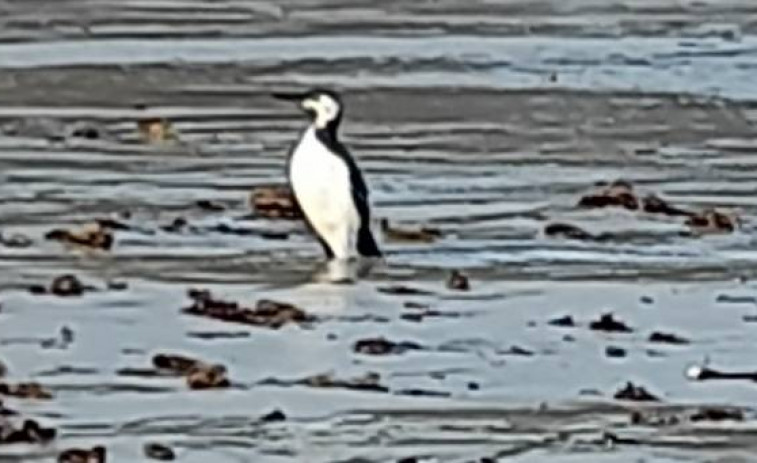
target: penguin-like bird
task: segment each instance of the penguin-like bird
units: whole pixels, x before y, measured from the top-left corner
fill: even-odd
[[[343,113],[343,106],[340,97],[333,91],[319,89],[303,93],[274,93],[275,98],[297,102],[310,118],[310,124],[305,130],[289,154],[287,172],[291,189],[308,225],[322,246],[328,259],[349,259],[357,257],[380,257],[381,253],[370,229],[370,215],[369,192],[359,168],[347,149],[338,139],[338,131]]]

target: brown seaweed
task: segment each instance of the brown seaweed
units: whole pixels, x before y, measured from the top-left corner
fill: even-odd
[[[0,445],[7,444],[15,444],[19,443],[32,444],[44,444],[54,439],[58,432],[53,428],[46,428],[42,426],[34,420],[27,419],[23,421],[21,427],[16,427],[10,422],[6,420],[0,421]]]
[[[261,385],[293,386],[296,385],[301,385],[314,388],[341,389],[346,389],[363,391],[389,393],[389,388],[381,383],[381,378],[380,374],[373,372],[368,372],[361,376],[346,379],[338,378],[331,373],[319,374],[295,380],[284,380],[276,378],[270,378],[262,381]]]
[[[259,216],[272,219],[297,219],[302,217],[302,214],[290,188],[285,186],[262,186],[254,189],[250,196],[250,203],[251,207],[255,212]]]
[[[354,343],[353,348],[354,352],[359,354],[376,356],[393,355],[400,355],[412,350],[422,350],[424,347],[417,343],[409,341],[394,342],[382,337],[372,338],[360,339]]]
[[[597,191],[583,196],[578,203],[578,207],[585,208],[595,208],[618,207],[624,208],[630,210],[639,210],[640,202],[635,192],[631,183],[621,180],[616,180],[608,186]]]
[[[707,209],[698,213],[690,215],[685,222],[687,226],[691,229],[693,233],[700,235],[705,234],[712,234],[731,233],[736,230],[738,223],[738,217],[724,213],[714,209]]]
[[[193,290],[189,293],[193,301],[191,305],[183,309],[184,313],[192,315],[201,316],[224,321],[274,329],[278,329],[288,324],[305,325],[317,321],[314,316],[291,304],[265,299],[259,300],[254,308],[243,307],[238,302],[226,301],[213,298],[209,291]]]
[[[380,221],[380,227],[384,237],[387,241],[400,242],[412,242],[431,243],[443,235],[439,230],[427,227],[421,227],[416,229],[406,228],[401,228],[391,224],[387,218],[382,218]]]
[[[58,463],[106,463],[106,449],[102,446],[96,446],[89,449],[74,448],[63,451],[58,457]]]
[[[216,364],[209,364],[203,361],[181,355],[169,354],[158,354],[153,357],[152,362],[154,367],[159,375],[171,375],[184,377],[189,388],[194,390],[221,388],[225,388],[230,386],[230,382],[227,376],[227,370],[225,366]]]
[[[46,400],[52,399],[53,395],[40,384],[35,382],[19,383],[15,383],[15,384],[2,382],[0,385],[0,394],[5,396],[25,399]]]
[[[59,241],[66,244],[104,250],[110,250],[114,243],[114,238],[111,230],[102,226],[98,222],[85,225],[78,229],[54,229],[45,234],[45,239]]]
[[[178,134],[174,129],[170,121],[164,118],[152,117],[145,117],[137,121],[137,128],[143,142],[150,144],[160,144],[168,142],[174,142],[178,140]]]

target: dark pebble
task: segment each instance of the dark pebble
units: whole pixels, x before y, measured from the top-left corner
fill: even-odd
[[[282,422],[287,420],[287,418],[283,411],[277,409],[260,417],[260,421],[264,423]]]
[[[449,392],[414,388],[410,388],[408,389],[404,389],[398,390],[394,392],[395,395],[417,397],[426,397],[447,398],[452,396]]]
[[[212,340],[225,339],[235,339],[246,338],[250,337],[250,333],[245,331],[196,331],[192,332],[188,332],[186,336],[190,337],[208,341]]]
[[[259,234],[261,238],[271,240],[285,240],[289,239],[289,233],[285,232],[263,231],[262,230]]]
[[[118,230],[125,231],[132,230],[132,227],[126,223],[116,219],[112,218],[98,218],[94,221],[102,228],[113,230]]]
[[[100,131],[97,127],[91,126],[83,126],[75,128],[71,133],[71,136],[75,138],[81,138],[89,140],[96,140],[101,139],[102,135]]]
[[[558,238],[562,238],[586,241],[591,240],[595,240],[596,238],[595,234],[590,233],[575,225],[563,223],[551,223],[546,226],[544,230],[544,234],[549,237]]]
[[[47,289],[44,285],[38,284],[34,284],[29,287],[29,292],[32,294],[36,295],[40,295],[47,294]]]
[[[225,234],[240,236],[249,236],[257,234],[261,234],[254,230],[249,228],[239,227],[234,227],[230,225],[225,223],[220,223],[211,228],[212,232],[213,231]]]
[[[393,285],[391,286],[378,288],[377,291],[381,293],[395,295],[432,295],[433,293],[429,291],[410,287],[402,285]]]
[[[31,246],[34,242],[30,238],[24,235],[16,233],[11,235],[7,237],[0,235],[0,244],[6,247],[11,248],[27,248]]]
[[[176,217],[170,224],[159,227],[164,231],[170,233],[177,233],[182,231],[186,229],[188,225],[188,220],[182,217]]]
[[[430,304],[419,303],[411,301],[408,301],[403,304],[404,308],[421,310],[430,308]]]
[[[446,283],[447,288],[451,290],[460,291],[469,291],[470,287],[469,278],[458,270],[453,270],[449,276]]]
[[[73,343],[75,335],[74,331],[70,328],[66,326],[63,326],[60,330],[60,339],[63,344],[67,345]]]
[[[716,298],[716,302],[721,303],[746,304],[757,305],[757,297],[748,295],[739,295],[719,294]]]
[[[194,204],[199,208],[208,211],[218,212],[223,211],[227,208],[223,205],[209,200],[199,200]]]
[[[649,342],[655,343],[659,343],[679,345],[685,345],[691,342],[687,339],[672,333],[658,332],[653,332],[649,338]]]
[[[52,283],[50,290],[52,294],[62,297],[80,296],[85,292],[85,287],[77,277],[73,275],[63,275],[55,278]]]
[[[174,451],[169,447],[165,445],[157,443],[148,443],[144,445],[143,451],[146,457],[154,460],[165,461],[172,461],[176,459]]]
[[[659,398],[647,391],[644,387],[636,385],[629,381],[624,387],[620,389],[613,395],[616,400],[622,400],[642,402],[656,402],[660,400]]]
[[[615,319],[613,315],[608,313],[601,316],[599,320],[590,322],[589,329],[596,331],[629,333],[633,331],[630,327],[620,320]]]
[[[744,421],[745,418],[742,410],[731,408],[702,408],[688,418],[693,422],[697,422],[708,421],[712,422],[727,421]]]
[[[561,327],[574,327],[577,325],[571,315],[567,315],[562,317],[561,317],[548,321],[548,325],[552,326]]]
[[[400,319],[402,320],[414,322],[422,322],[424,318],[424,314],[420,313],[404,313],[400,315]]]
[[[625,349],[620,347],[614,346],[607,346],[605,350],[605,355],[610,358],[622,358],[626,357],[627,353]]]
[[[534,356],[535,354],[534,352],[528,349],[515,345],[507,349],[503,350],[498,350],[497,353],[501,355],[527,356]]]
[[[124,291],[128,289],[129,287],[127,282],[123,281],[117,281],[111,280],[107,282],[107,287],[109,290],[116,291]]]

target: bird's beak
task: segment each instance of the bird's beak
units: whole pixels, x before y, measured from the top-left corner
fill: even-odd
[[[290,92],[275,92],[271,94],[273,98],[286,101],[300,102],[305,99],[307,95],[306,93]]]

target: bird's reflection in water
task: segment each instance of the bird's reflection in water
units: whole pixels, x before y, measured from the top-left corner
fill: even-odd
[[[366,291],[366,285],[371,286],[370,282],[365,281],[371,270],[380,264],[381,259],[363,259],[341,260],[334,259],[327,262],[321,262],[313,270],[310,280],[297,286],[295,302],[317,315],[355,313],[360,312],[360,307],[372,306],[368,302],[372,297],[372,291]],[[291,299],[291,287],[287,291]]]
[[[320,283],[343,284],[353,284],[362,279],[366,278],[370,272],[381,260],[376,258],[359,258],[355,259],[332,259],[326,262],[319,264],[314,273],[313,280]]]

